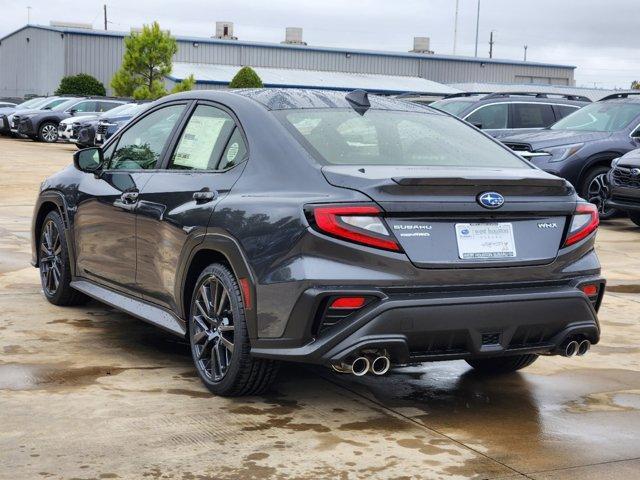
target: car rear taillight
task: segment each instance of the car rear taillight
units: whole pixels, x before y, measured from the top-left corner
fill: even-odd
[[[382,212],[377,206],[336,206],[319,206],[313,208],[313,215],[317,228],[322,232],[341,239],[377,248],[399,252],[401,247],[390,233],[381,217]]]
[[[569,231],[564,246],[572,245],[585,238],[596,230],[599,224],[599,217],[597,208],[595,205],[588,203],[581,203],[577,205],[576,210],[572,218]]]

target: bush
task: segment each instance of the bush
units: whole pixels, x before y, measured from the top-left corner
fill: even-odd
[[[229,88],[262,88],[263,84],[260,78],[257,74],[251,67],[245,66],[240,69],[229,84]]]
[[[61,81],[60,85],[54,93],[57,95],[68,95],[70,94],[92,96],[106,96],[106,91],[104,85],[97,79],[90,75],[81,73],[77,75],[64,77]]]

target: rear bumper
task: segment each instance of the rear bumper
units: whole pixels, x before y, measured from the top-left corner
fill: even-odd
[[[569,337],[580,336],[596,344],[600,339],[600,330],[597,313],[604,291],[605,280],[600,277],[580,278],[564,285],[529,288],[456,292],[406,293],[385,293],[377,289],[350,291],[342,289],[324,290],[311,289],[300,299],[310,307],[318,295],[370,294],[378,299],[302,345],[296,345],[294,340],[284,338],[254,340],[251,354],[258,357],[327,365],[337,364],[365,349],[387,349],[394,364],[426,361],[460,359],[528,353],[559,354],[560,347]],[[601,287],[597,298],[590,299],[577,287],[585,283],[598,283]]]

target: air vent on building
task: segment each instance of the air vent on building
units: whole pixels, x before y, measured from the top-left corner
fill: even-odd
[[[413,50],[410,51],[414,53],[433,54],[434,52],[430,48],[430,37],[414,37],[414,41]]]
[[[307,45],[307,43],[303,41],[303,29],[298,27],[286,27],[285,40],[281,43],[286,44],[303,45]]]
[[[68,28],[83,29],[92,30],[93,28],[92,24],[88,23],[73,22],[57,21],[50,21],[50,26],[53,27],[64,28]]]
[[[233,22],[216,22],[216,33],[214,38],[232,40],[237,40],[233,33]]]

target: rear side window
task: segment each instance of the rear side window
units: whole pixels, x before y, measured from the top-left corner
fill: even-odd
[[[111,157],[110,164],[110,169],[126,169],[130,170],[153,169],[166,145],[167,141],[180,117],[185,107],[184,105],[172,105],[157,110],[142,118],[125,131],[121,136]]]
[[[487,105],[481,107],[470,115],[466,117],[466,121],[482,129],[503,129],[507,128],[508,108],[508,103],[501,103],[499,104]]]
[[[484,168],[504,167],[509,168],[531,168],[524,161],[484,135],[455,118],[442,114],[379,110],[369,110],[362,116],[350,109],[327,108],[315,110],[290,110],[275,113],[289,125],[302,144],[323,163],[352,165],[443,166],[466,166]]]
[[[578,110],[580,108],[578,107],[574,107],[566,105],[554,105],[554,109],[556,114],[556,120],[559,120]]]
[[[105,112],[110,110],[123,104],[117,102],[99,101],[98,101],[96,106],[96,112]]]
[[[231,116],[221,109],[205,105],[200,105],[196,109],[189,120],[183,132],[169,164],[169,169],[192,170],[215,170],[219,160],[235,127],[235,123]]]
[[[552,106],[550,105],[534,103],[529,104],[521,103],[515,103],[511,105],[512,116],[511,117],[510,128],[543,128],[555,123],[555,118]]]
[[[76,112],[96,112],[97,110],[96,111],[97,106],[95,105],[99,102],[93,101],[87,101],[85,102],[81,102],[71,107],[71,110],[73,110]]]
[[[225,170],[234,166],[246,159],[247,153],[246,145],[238,127],[236,127],[226,146],[217,169],[221,170]]]

